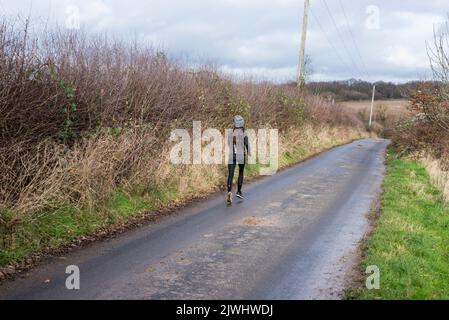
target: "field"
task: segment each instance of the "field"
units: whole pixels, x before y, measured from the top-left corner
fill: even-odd
[[[391,124],[403,118],[408,116],[410,114],[407,108],[409,101],[400,99],[402,100],[381,100],[375,101],[373,112],[373,121],[382,124],[386,123]],[[340,103],[345,109],[362,116],[365,121],[368,121],[370,112],[371,102],[372,101],[366,100],[362,101],[348,101]]]

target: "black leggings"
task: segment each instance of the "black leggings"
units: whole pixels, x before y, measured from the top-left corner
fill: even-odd
[[[232,188],[233,181],[235,168],[236,167],[236,163],[234,160],[234,163],[230,164],[228,164],[228,172],[229,170],[227,185],[228,192],[231,192]],[[243,183],[244,173],[244,168],[245,164],[238,164],[239,168],[238,185],[238,192],[241,192],[242,187]]]

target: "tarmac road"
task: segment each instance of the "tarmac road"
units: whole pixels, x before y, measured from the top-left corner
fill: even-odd
[[[96,243],[75,251],[64,257],[56,257],[30,271],[22,277],[3,283],[0,287],[0,299],[338,299],[347,284],[348,276],[356,263],[358,246],[369,228],[367,214],[380,191],[385,169],[383,162],[388,141],[380,139],[364,139],[331,150],[300,164],[246,186],[244,190],[246,199],[242,201],[235,199],[232,206],[226,205],[223,193],[213,195],[208,200],[188,206],[156,224],[149,224],[106,241]],[[64,284],[68,276],[65,272],[67,265],[77,265],[80,271],[80,290],[68,290]]]

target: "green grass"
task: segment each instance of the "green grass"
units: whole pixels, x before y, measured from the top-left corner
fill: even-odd
[[[441,192],[432,185],[424,167],[416,162],[396,157],[391,149],[388,156],[388,173],[384,183],[383,209],[372,237],[368,242],[366,256],[363,262],[362,270],[371,265],[377,265],[380,270],[380,290],[373,290],[361,289],[351,294],[353,298],[362,299],[449,299],[449,206],[444,204]]]
[[[116,226],[146,211],[151,211],[159,209],[169,204],[172,200],[176,198],[176,191],[171,187],[164,187],[162,189],[151,191],[143,196],[129,195],[121,191],[117,191],[104,205],[96,209],[88,208],[75,208],[67,206],[61,206],[61,208],[53,211],[44,212],[35,219],[26,221],[11,235],[4,237],[0,243],[2,249],[0,251],[0,266],[16,261],[22,260],[31,254],[39,251],[47,247],[54,247],[60,245],[66,244],[75,239],[82,236],[90,236],[96,234],[99,230]]]

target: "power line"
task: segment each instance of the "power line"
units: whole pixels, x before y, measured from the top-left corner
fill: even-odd
[[[355,40],[354,33],[353,33],[349,23],[349,20],[345,10],[343,4],[341,0],[339,0],[339,3],[343,13],[352,41],[356,50],[357,54],[360,59],[361,64],[367,76],[370,78],[370,74],[362,56],[356,41]]]
[[[335,28],[339,37],[339,38],[343,45],[351,62],[355,68],[355,69],[360,76],[363,77],[362,73],[361,73],[359,68],[357,64],[351,54],[343,38],[335,20],[329,7],[326,1],[327,0],[322,0],[330,17]]]
[[[341,63],[348,71],[352,69],[344,60],[338,50],[325,30],[321,24],[319,20],[312,9],[310,9],[311,14],[321,31],[325,37],[327,41],[335,53],[337,57]]]
[[[339,3],[345,19],[346,23],[348,29],[353,43],[357,53],[360,59],[360,62],[366,73],[367,75],[370,79],[370,75],[360,51],[349,23],[349,19],[348,18],[342,2],[343,1],[339,0]],[[369,122],[369,126],[371,129],[372,123],[373,113],[375,96],[376,90],[376,86],[375,84],[373,85],[372,98],[370,111]],[[326,6],[328,5],[325,2]]]

